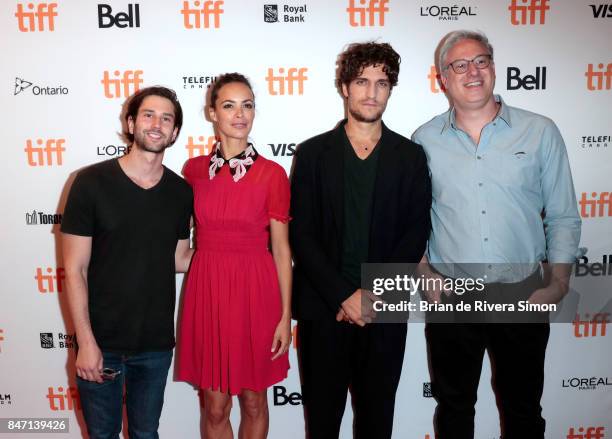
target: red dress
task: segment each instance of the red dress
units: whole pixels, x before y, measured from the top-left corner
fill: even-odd
[[[273,335],[282,314],[282,306],[276,267],[269,249],[269,229],[270,217],[285,222],[289,220],[289,183],[284,169],[276,163],[259,156],[239,181],[234,181],[227,162],[213,178],[209,177],[210,156],[201,156],[188,161],[184,170],[184,175],[193,188],[197,238],[196,249],[188,275],[179,331],[178,368],[177,378],[203,389],[211,389],[237,395],[244,389],[261,391],[286,378],[289,365],[287,353],[271,362]]]

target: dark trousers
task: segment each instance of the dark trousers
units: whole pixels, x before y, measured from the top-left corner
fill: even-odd
[[[407,329],[406,324],[370,324],[363,328],[344,322],[337,322],[332,319],[302,320],[298,322],[298,348],[307,434],[310,439],[333,439],[338,438],[349,387],[351,391],[354,414],[354,439],[379,439],[390,438],[392,433],[395,396],[400,377],[404,354]]]
[[[540,400],[543,392],[545,351],[548,341],[550,328],[548,323],[504,323],[474,324],[464,323],[454,324],[432,323],[426,325],[426,336],[428,345],[433,394],[438,403],[435,418],[437,439],[474,439],[474,424],[475,406],[484,352],[487,348],[492,362],[493,384],[501,417],[502,439],[544,439],[545,422],[541,415]]]

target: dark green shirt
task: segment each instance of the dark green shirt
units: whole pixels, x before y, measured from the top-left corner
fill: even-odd
[[[344,131],[344,218],[343,249],[341,271],[344,277],[355,285],[355,289],[361,286],[361,264],[367,262],[368,257],[371,214],[374,188],[376,179],[377,165],[380,147],[380,141],[366,159],[362,160],[355,153],[347,136]]]

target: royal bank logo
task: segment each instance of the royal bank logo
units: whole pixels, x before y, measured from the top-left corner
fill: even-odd
[[[56,225],[61,224],[62,218],[62,214],[55,213],[51,214],[38,211],[34,210],[30,213],[25,213],[26,224],[35,226],[38,225]]]
[[[12,399],[11,394],[5,393],[0,392],[0,406],[12,405]]]
[[[441,21],[457,21],[461,18],[476,16],[476,6],[459,6],[455,4],[451,6],[443,6],[439,5],[423,6],[420,7],[420,17],[432,17]]]
[[[612,378],[608,377],[574,377],[570,378],[562,379],[562,388],[568,389],[579,390],[594,390],[602,388],[606,389],[612,386]]]
[[[578,143],[582,149],[591,151],[598,150],[602,150],[607,149],[612,142],[612,135],[589,135],[587,136],[582,136]]]
[[[71,334],[59,332],[55,335],[54,333],[48,332],[46,333],[40,333],[40,344],[42,349],[74,349],[76,339],[75,334]],[[55,339],[57,339],[57,343],[55,343]]]
[[[29,91],[23,94],[30,94],[36,96],[46,96],[65,95],[69,94],[69,90],[67,87],[60,85],[55,86],[41,85],[34,84],[34,83],[19,77],[15,77],[14,90],[14,96],[19,95],[24,92]]]
[[[427,398],[431,398],[433,397],[432,388],[431,382],[424,382],[423,385],[423,397]]]
[[[304,23],[308,12],[307,8],[307,4],[299,5],[281,4],[279,9],[279,4],[268,4],[264,6],[264,22],[271,23],[281,22],[286,23]]]
[[[185,90],[194,90],[205,91],[209,87],[217,80],[217,76],[210,74],[206,76],[199,75],[187,76],[182,76],[182,88]]]

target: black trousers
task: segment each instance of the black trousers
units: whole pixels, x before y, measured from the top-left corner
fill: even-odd
[[[311,439],[334,439],[338,438],[347,398],[347,390],[351,390],[354,415],[354,439],[391,439],[396,392],[400,377],[404,354],[407,330],[407,324],[373,324],[362,327],[328,318],[319,320],[298,320],[298,347],[307,437]]]
[[[544,439],[545,422],[541,415],[542,409],[540,403],[543,390],[545,351],[548,341],[550,328],[548,323],[488,323],[478,324],[460,323],[456,324],[430,323],[425,328],[428,347],[433,394],[438,403],[434,422],[438,439],[474,439],[474,424],[475,406],[484,352],[486,348],[492,361],[492,377],[501,419],[502,439]]]

